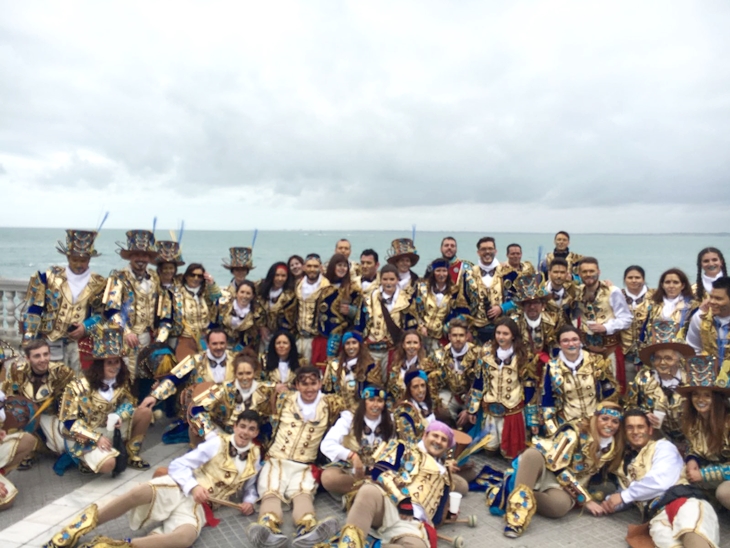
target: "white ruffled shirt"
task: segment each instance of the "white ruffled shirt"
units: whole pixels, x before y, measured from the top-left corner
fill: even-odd
[[[575,361],[568,360],[562,350],[559,353],[559,357],[563,362],[572,372],[574,376],[577,374],[577,369],[582,363],[584,358],[584,354],[583,350],[580,350],[580,354],[578,359]]]
[[[309,283],[308,278],[305,276],[302,281],[301,286],[301,291],[303,299],[307,299],[313,295],[320,288],[323,277],[321,273],[314,283]]]
[[[496,268],[500,266],[499,262],[496,258],[488,265],[486,265],[479,260],[478,263],[480,269],[490,271],[494,270],[496,274]],[[486,287],[490,287],[494,276],[494,274],[482,274],[481,278],[483,283]]]
[[[68,266],[67,266],[65,270],[67,282],[72,295],[72,302],[76,303],[79,296],[88,284],[91,276],[91,270],[87,268],[87,270],[81,274],[76,274],[72,272]]]
[[[302,413],[302,417],[304,421],[311,421],[315,419],[317,407],[323,395],[320,391],[315,399],[312,403],[306,403],[302,400],[301,393],[297,393],[297,404],[299,408]]]

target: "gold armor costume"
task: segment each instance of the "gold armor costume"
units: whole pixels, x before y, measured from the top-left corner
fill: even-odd
[[[666,436],[675,443],[681,441],[684,437],[681,430],[682,414],[685,398],[675,391],[663,389],[661,383],[656,374],[650,367],[643,367],[629,386],[625,407],[639,407],[646,413],[652,413],[655,409],[666,413],[661,429]],[[680,370],[681,379],[680,384],[686,384],[687,380],[685,372]]]
[[[215,382],[215,378],[211,371],[212,363],[206,351],[189,356],[175,366],[167,377],[160,381],[159,385],[150,394],[159,401],[164,400],[177,392],[180,384],[185,382],[185,385],[196,385],[205,382]],[[225,382],[233,382],[235,375],[233,364],[235,356],[232,352],[227,350],[226,353],[225,376]]]
[[[333,393],[343,397],[345,408],[354,412],[360,399],[360,394],[363,387],[369,384],[381,385],[381,372],[372,362],[366,366],[364,375],[356,375],[354,372],[347,373],[347,365],[343,366],[340,362],[340,358],[335,358],[328,361],[323,380],[323,391],[327,393]],[[353,368],[353,371],[358,367],[357,363]]]

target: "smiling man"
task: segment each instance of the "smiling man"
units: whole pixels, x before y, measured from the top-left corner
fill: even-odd
[[[51,353],[51,360],[62,361],[76,372],[81,371],[78,341],[86,336],[88,330],[100,321],[103,308],[103,297],[106,281],[104,277],[91,272],[89,267],[90,259],[101,255],[92,247],[98,232],[75,230],[67,230],[66,246],[59,243],[57,250],[68,258],[67,267],[55,266],[44,272],[36,272],[30,280],[27,293],[28,297],[28,307],[22,318],[24,330],[23,338],[26,342],[39,338],[47,340]]]
[[[618,476],[621,490],[607,498],[602,505],[606,512],[612,513],[634,502],[640,508],[645,521],[649,521],[649,531],[654,544],[660,548],[683,546],[690,548],[713,548],[719,545],[719,529],[717,515],[700,488],[689,485],[683,474],[684,462],[676,446],[667,440],[652,440],[653,431],[648,418],[641,409],[632,409],[626,412],[624,419],[624,430],[631,449],[618,471]]]
[[[212,499],[228,499],[243,491],[239,510],[244,515],[252,515],[257,498],[256,481],[260,467],[260,450],[253,442],[259,431],[261,420],[259,414],[251,409],[239,414],[232,435],[222,434],[213,437],[170,463],[167,474],[137,486],[98,509],[95,503],[87,508],[46,544],[46,548],[72,548],[84,534],[107,522],[118,518],[128,512],[130,528],[135,531],[151,522],[162,522],[147,536],[126,541],[97,537],[86,546],[125,548],[186,548],[194,543],[204,526],[211,523],[213,515],[209,505]]]
[[[408,445],[401,441],[393,440],[374,456],[377,461],[370,478],[357,491],[348,512],[346,524],[341,531],[337,540],[333,540],[330,545],[339,548],[362,548],[367,545],[365,540],[369,533],[379,539],[384,546],[398,545],[414,548],[425,548],[429,546],[429,528],[435,537],[433,526],[441,522],[447,503],[449,492],[454,491],[465,495],[468,489],[466,481],[453,474],[443,460],[447,452],[454,444],[454,434],[446,424],[435,420],[426,429],[422,440],[416,445]]]

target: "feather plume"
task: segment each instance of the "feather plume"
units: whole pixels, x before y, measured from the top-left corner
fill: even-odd
[[[100,232],[109,215],[109,211],[105,212],[103,217],[96,231],[97,233]]]

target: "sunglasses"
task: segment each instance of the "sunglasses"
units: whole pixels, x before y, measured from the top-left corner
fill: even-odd
[[[195,278],[200,278],[200,279],[204,278],[204,274],[191,273],[193,274],[189,274],[188,277]]]

